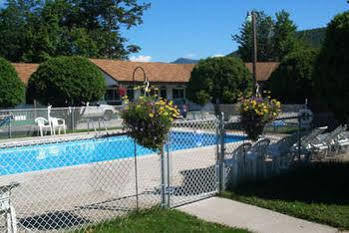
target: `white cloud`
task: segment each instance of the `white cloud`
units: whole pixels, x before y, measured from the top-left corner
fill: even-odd
[[[220,54],[216,54],[211,57],[224,57],[226,55]]]
[[[151,56],[140,55],[138,56],[131,56],[130,59],[131,61],[138,62],[150,62],[152,58]]]
[[[196,54],[192,53],[188,53],[190,54],[185,55],[185,58],[195,58],[196,56]]]

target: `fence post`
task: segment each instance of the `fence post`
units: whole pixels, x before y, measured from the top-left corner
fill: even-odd
[[[139,208],[139,199],[138,182],[138,173],[137,156],[137,145],[135,139],[134,141],[134,159],[135,175],[135,186],[136,202],[136,209],[138,212]]]
[[[220,149],[218,153],[218,183],[219,181],[218,188],[218,192],[220,193],[225,190],[224,173],[224,155],[225,151],[224,140],[225,133],[224,124],[224,113],[220,113],[219,116],[219,131],[218,129],[219,135],[219,139]]]
[[[160,152],[160,158],[161,176],[161,206],[164,208],[168,207],[167,206],[167,200],[166,196],[167,194],[166,189],[167,191],[166,184],[166,171],[165,156],[163,147],[161,147]]]
[[[301,157],[301,120],[302,116],[298,116],[298,162],[300,161]]]
[[[72,125],[71,123],[72,127],[72,131],[75,132],[75,107],[72,107],[71,110],[71,117]]]
[[[170,185],[170,160],[169,143],[170,143],[169,141],[166,145],[166,162],[167,168],[166,166],[167,174],[167,184],[166,184],[169,189]],[[170,199],[170,194],[171,193],[167,192],[167,207],[170,207],[171,206]]]

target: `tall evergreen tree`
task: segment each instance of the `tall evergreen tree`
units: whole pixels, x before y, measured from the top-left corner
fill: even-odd
[[[283,10],[275,14],[275,20],[270,16],[266,15],[263,11],[256,12],[257,46],[258,46],[257,53],[257,58],[259,62],[280,61],[289,53],[301,47],[306,45],[297,39],[296,34],[297,27],[290,18],[290,14]],[[252,23],[245,21],[243,24],[239,34],[232,36],[233,41],[237,42],[239,45],[237,52],[245,62],[251,62],[253,53],[253,32]]]
[[[275,56],[274,59],[280,61],[289,53],[295,50],[298,45],[297,43],[296,34],[297,27],[294,23],[290,18],[290,14],[284,10],[280,12],[276,13],[276,19],[274,27],[273,40]]]

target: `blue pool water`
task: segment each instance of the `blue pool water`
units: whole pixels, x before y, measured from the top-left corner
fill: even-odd
[[[0,175],[6,175],[55,168],[105,161],[134,157],[134,141],[129,137],[124,135],[103,138],[82,140],[64,142],[60,142],[49,144],[34,145],[11,148],[0,149]],[[205,133],[179,132],[170,132],[170,142],[169,150],[173,151],[213,145],[216,143],[216,135]],[[143,156],[155,153],[154,152],[137,144],[137,156]],[[226,142],[234,142],[243,140],[245,137],[229,135],[225,139]]]

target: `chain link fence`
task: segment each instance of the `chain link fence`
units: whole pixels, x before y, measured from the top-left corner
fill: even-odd
[[[0,141],[2,139],[26,137],[31,137],[40,136],[40,128],[37,119],[41,118],[48,121],[51,118],[56,118],[64,120],[64,124],[66,127],[68,133],[72,133],[109,130],[118,129],[122,127],[122,122],[119,115],[120,107],[105,105],[99,106],[78,107],[56,108],[49,109],[48,108],[16,109],[0,110]],[[52,130],[45,128],[43,134],[48,135],[53,134]],[[9,121],[3,124],[1,122],[7,115],[11,117]]]
[[[281,161],[279,156],[273,156],[273,150],[278,150],[281,142],[286,138],[292,138],[289,145],[286,145],[285,151],[293,145],[297,145],[299,143],[302,128],[300,126],[298,114],[292,113],[282,113],[277,119],[265,126],[264,131],[259,140],[256,142],[249,140],[244,132],[238,116],[229,118],[231,119],[223,124],[225,125],[221,130],[221,134],[226,135],[238,135],[243,139],[237,142],[224,142],[223,149],[224,156],[223,161],[223,178],[222,182],[225,186],[224,188],[232,189],[239,184],[250,181],[267,178],[274,175],[280,174],[282,165],[288,161]],[[292,151],[293,155],[297,155],[297,150]],[[291,161],[291,158],[285,158],[282,159]]]
[[[231,143],[225,142],[223,148],[224,160],[223,179],[222,183],[227,188],[232,189],[239,184],[250,181],[255,181],[259,179],[266,179],[272,176],[278,175],[291,169],[296,163],[311,162],[317,160],[326,160],[331,159],[344,160],[349,148],[349,134],[346,126],[341,126],[339,122],[332,116],[328,114],[314,114],[310,117],[301,115],[294,113],[282,113],[277,119],[265,126],[263,134],[257,142],[253,142],[245,138],[239,142]],[[231,134],[245,136],[243,129],[238,116],[232,116],[224,125],[221,134],[226,135]]]
[[[89,226],[103,223],[116,217],[125,215],[134,210],[156,207],[173,207],[211,196],[217,193],[217,168],[216,170],[218,136],[217,132],[218,120],[214,119],[206,120],[180,120],[175,122],[169,133],[168,143],[165,145],[163,153],[155,152],[138,145],[121,130],[110,130],[97,134],[93,133],[70,134],[57,136],[34,137],[22,139],[3,140],[0,149],[0,217],[0,231],[5,232],[16,226],[18,232],[68,232],[76,230],[86,230]],[[53,111],[50,115],[57,117],[62,116]],[[48,114],[42,110],[40,117]]]
[[[300,152],[302,136],[307,135],[318,127],[317,120],[305,128],[300,124],[298,115],[291,113],[285,114],[266,126],[260,141],[256,143],[249,141],[243,131],[238,116],[231,116],[227,122],[222,116],[218,119],[211,113],[193,113],[185,119],[175,121],[168,136],[168,141],[162,152],[154,152],[138,145],[121,130],[122,123],[116,111],[112,117],[102,121],[107,122],[106,130],[98,131],[99,126],[88,126],[87,118],[101,124],[104,114],[97,117],[82,117],[85,113],[83,108],[51,109],[50,116],[64,119],[68,129],[68,134],[39,137],[32,134],[25,138],[14,138],[17,132],[37,132],[36,128],[29,131],[29,127],[38,127],[32,122],[39,117],[48,118],[48,109],[2,111],[2,115],[11,114],[15,123],[23,121],[23,125],[11,125],[13,139],[2,139],[0,148],[0,232],[5,232],[9,229],[17,228],[17,232],[68,232],[76,230],[86,230],[89,226],[99,224],[119,216],[123,216],[134,210],[156,207],[175,207],[215,195],[228,186],[232,187],[247,180],[254,180],[272,176],[288,170],[292,161],[303,159],[305,154]],[[284,155],[293,155],[279,157],[273,156],[273,148],[281,142],[296,149]],[[251,156],[249,151],[255,154]]]
[[[124,134],[114,136],[84,137],[67,138],[53,142],[38,141],[34,144],[4,148],[0,150],[1,170],[0,182],[1,186],[19,184],[12,189],[11,202],[16,214],[18,226],[18,232],[59,232],[84,227],[122,215],[139,208],[147,208],[160,205],[160,195],[156,192],[160,185],[160,172],[158,155],[154,152],[138,146],[137,164],[134,155],[134,142]]]

